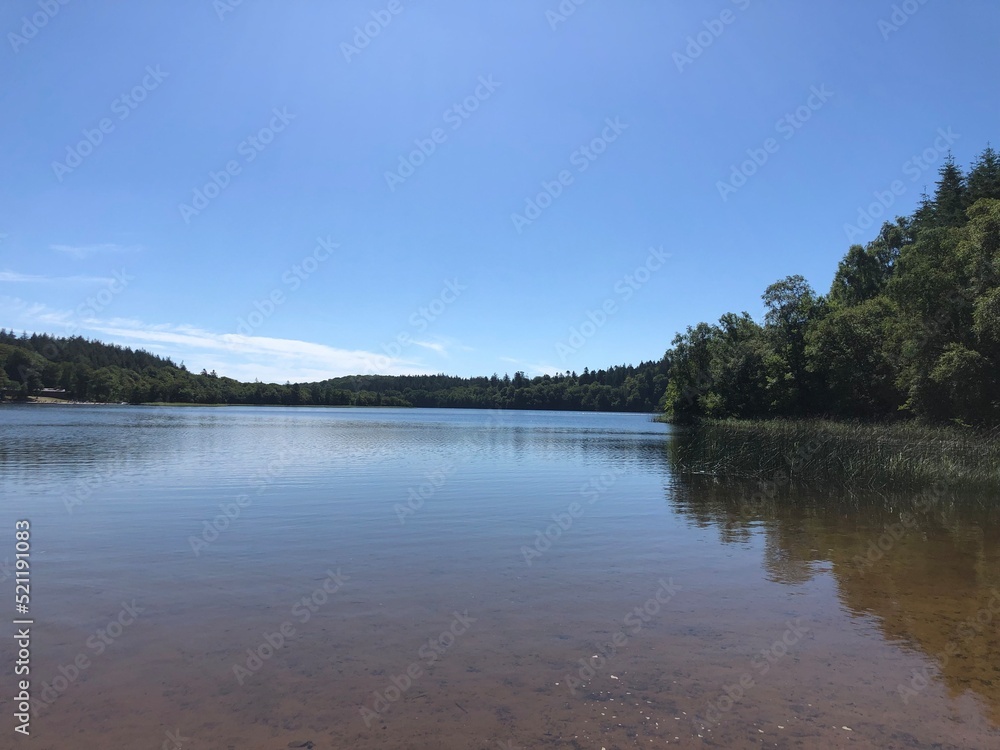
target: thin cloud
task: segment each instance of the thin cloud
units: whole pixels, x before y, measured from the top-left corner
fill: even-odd
[[[363,350],[348,350],[308,341],[216,332],[189,325],[167,324],[151,324],[123,317],[102,319],[8,297],[0,297],[0,308],[10,309],[16,328],[62,335],[81,335],[146,350],[185,364],[193,373],[205,369],[244,381],[283,382],[312,382],[340,376],[372,374],[400,375],[405,374],[432,374],[432,370],[420,362]]]
[[[100,243],[102,244],[80,245],[52,244],[50,247],[54,251],[70,255],[75,258],[80,259],[91,257],[95,255],[121,253],[135,252],[141,249],[137,246],[127,246],[111,243]]]
[[[417,346],[434,351],[443,356],[448,358],[449,354],[445,344],[438,342],[432,342],[413,340],[412,343]]]
[[[10,271],[0,271],[0,282],[19,283],[40,283],[44,284],[65,283],[84,283],[88,284],[99,283],[108,283],[114,280],[109,277],[75,276],[63,277],[33,275]]]
[[[449,359],[452,351],[475,351],[472,347],[467,346],[452,338],[441,336],[436,336],[431,340],[412,340],[411,343],[415,345],[435,352],[441,356]]]
[[[295,381],[302,382],[340,376],[371,373],[384,374],[421,374],[429,371],[417,363],[362,350],[348,350],[306,341],[227,333],[215,333],[191,326],[178,325],[136,326],[133,320],[86,323],[88,329],[117,340],[136,341],[178,360],[181,351],[188,350],[192,356],[184,357],[185,361],[212,359],[216,364],[213,369],[236,373],[243,378],[265,379],[259,376],[266,373],[271,382]]]

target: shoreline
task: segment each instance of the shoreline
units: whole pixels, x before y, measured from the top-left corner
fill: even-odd
[[[779,482],[818,482],[842,488],[874,489],[944,487],[995,491],[1000,485],[1000,433],[995,429],[926,424],[915,422],[869,423],[816,420],[704,420],[688,425],[680,425],[670,449],[673,466],[679,474],[764,480],[778,478]]]
[[[628,414],[649,416],[651,421],[659,421],[657,412],[599,410],[523,408],[512,408],[500,409],[492,407],[448,406],[423,406],[332,404],[226,403],[172,402],[143,402],[139,403],[74,401],[41,397],[33,397],[28,401],[0,401],[0,407],[7,405],[53,405],[130,406],[185,407],[254,407],[302,408],[325,409],[386,409],[431,410],[510,411],[508,412],[535,411],[558,413],[591,414]]]

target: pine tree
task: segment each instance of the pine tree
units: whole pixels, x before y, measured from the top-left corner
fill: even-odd
[[[921,196],[917,209],[916,209],[910,222],[910,233],[909,242],[914,242],[921,231],[938,226],[936,213],[936,206],[925,190]]]
[[[971,206],[977,201],[985,198],[994,199],[1000,199],[1000,156],[989,146],[982,152],[973,165],[968,177],[967,183],[966,202],[967,206]]]
[[[949,153],[944,163],[939,170],[939,176],[934,201],[936,222],[938,226],[955,227],[964,225],[966,221],[965,212],[965,199],[966,187],[964,175],[959,167],[955,163],[953,156]]]

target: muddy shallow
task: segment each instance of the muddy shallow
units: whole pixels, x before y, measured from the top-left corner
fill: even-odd
[[[748,483],[674,477],[664,449],[670,430],[641,416],[452,411],[116,408],[55,406],[14,408],[0,413],[0,515],[5,529],[20,517],[32,520],[32,691],[36,706],[31,743],[34,748],[113,747],[248,748],[384,748],[897,747],[1000,747],[1000,522],[983,498],[949,496],[906,517],[908,496],[848,495],[824,488],[782,487],[763,503]],[[0,747],[22,746],[9,718]],[[1,709],[10,717],[13,677],[8,670]],[[14,557],[12,532],[0,558]],[[2,657],[14,661],[9,638]]]

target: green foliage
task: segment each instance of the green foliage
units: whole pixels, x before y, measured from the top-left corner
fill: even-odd
[[[843,260],[839,264],[828,298],[831,305],[835,307],[843,307],[862,304],[876,297],[883,292],[892,270],[892,266],[888,264],[886,254],[880,252],[880,247],[873,243],[871,247],[867,248],[857,245],[852,246]]]
[[[101,402],[352,406],[538,409],[649,412],[659,410],[666,385],[666,363],[649,361],[636,367],[623,365],[601,370],[530,377],[519,371],[513,377],[467,378],[439,375],[339,377],[317,383],[291,384],[244,383],[203,371],[196,375],[167,359],[145,352],[83,339],[36,335],[19,337],[0,330],[0,371],[9,374],[10,383],[3,387],[12,398],[25,398],[42,387],[63,388],[71,399]]]
[[[987,147],[978,158],[974,164],[967,181],[966,202],[971,206],[983,199],[989,199],[1000,200],[1000,157],[991,147]]]
[[[966,196],[966,183],[964,177],[950,153],[940,169],[934,201],[935,217],[938,226],[949,227],[955,227],[962,226],[965,221]]]
[[[866,246],[852,245],[840,263],[828,294],[818,297],[801,276],[790,276],[766,288],[764,326],[755,326],[748,316],[723,316],[719,325],[698,324],[676,338],[666,356],[671,380],[664,399],[667,418],[681,422],[703,418],[820,417],[851,419],[919,418],[926,421],[981,426],[1000,425],[1000,158],[987,147],[966,177],[950,157],[941,168],[934,198],[924,196],[914,214],[883,225],[880,235]],[[732,328],[738,319],[739,335]]]
[[[823,376],[823,398],[826,411],[839,416],[861,419],[890,417],[902,404],[895,383],[895,373],[891,356],[886,347],[891,323],[897,312],[895,304],[883,295],[852,306],[840,305],[810,327],[806,353],[810,370]]]

